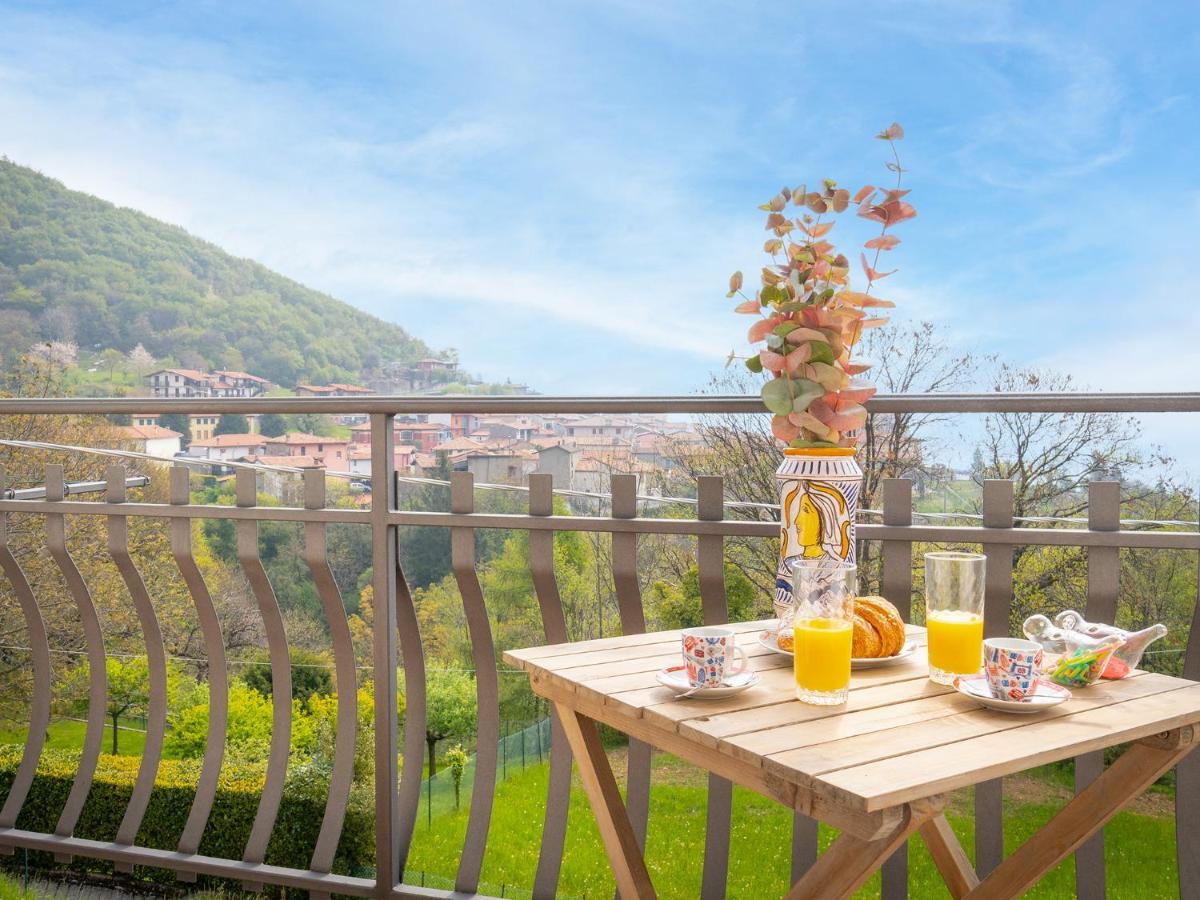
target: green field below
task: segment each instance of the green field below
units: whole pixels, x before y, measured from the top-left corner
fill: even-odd
[[[660,897],[696,897],[700,892],[706,812],[704,774],[666,755],[656,754],[647,847],[649,870]],[[1105,831],[1109,896],[1149,900],[1178,896],[1172,804],[1170,798],[1158,793],[1115,818]],[[549,767],[537,764],[513,774],[497,788],[480,889],[486,893],[526,898],[536,870]],[[751,792],[735,788],[727,895],[731,897],[783,896],[790,872],[791,814],[779,805]],[[611,898],[614,885],[583,789],[577,778],[573,786],[560,885],[562,896]],[[447,887],[454,877],[467,823],[470,783],[463,783],[463,809],[434,816],[431,826],[422,817],[415,832],[406,881],[434,886]],[[1060,809],[1070,793],[1054,778],[1027,776],[1006,780],[1005,846],[1010,853]],[[920,839],[910,843],[910,895],[924,899],[949,896]],[[1074,865],[1068,859],[1026,897],[1051,899],[1074,895]],[[969,855],[974,851],[970,792],[955,794],[947,815]],[[878,874],[858,893],[862,897],[879,897]],[[836,837],[836,831],[821,827],[820,840],[822,850]],[[615,769],[623,765],[623,753],[614,754]]]
[[[85,722],[68,719],[52,720],[48,728],[48,736],[45,747],[55,749],[80,749],[83,744],[86,727]],[[118,749],[120,755],[140,756],[144,750],[145,732],[128,730],[122,725],[118,737]],[[24,744],[28,728],[15,728],[13,729],[0,729],[0,744]],[[112,753],[112,726],[109,722],[105,727],[102,753]]]

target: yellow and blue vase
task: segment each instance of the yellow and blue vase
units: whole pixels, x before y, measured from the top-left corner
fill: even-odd
[[[791,565],[793,559],[833,559],[855,564],[855,526],[858,500],[861,492],[863,473],[857,462],[852,448],[788,448],[776,473],[780,485],[781,531],[779,565],[777,571],[775,603],[777,615],[792,604]]]

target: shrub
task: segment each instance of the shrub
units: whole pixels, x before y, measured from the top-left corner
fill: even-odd
[[[266,863],[307,870],[321,824],[328,795],[328,773],[319,765],[292,765],[266,856]],[[266,770],[261,764],[227,758],[199,852],[204,855],[237,860],[242,856],[258,806]],[[152,848],[175,849],[191,807],[200,770],[200,760],[162,760],[149,804],[136,840],[139,845]],[[102,754],[90,792],[75,833],[77,837],[106,841],[114,840],[134,785],[140,759]],[[52,834],[70,789],[78,766],[78,752],[65,750],[45,750],[17,823],[18,828]],[[348,807],[333,871],[352,875],[373,864],[373,817],[369,792],[357,788]],[[0,798],[7,795],[20,760],[21,747],[0,746]],[[71,867],[88,871],[111,872],[110,862],[77,858]],[[139,875],[160,881],[174,881],[173,873],[139,867]],[[53,866],[51,854],[36,854],[39,866]]]

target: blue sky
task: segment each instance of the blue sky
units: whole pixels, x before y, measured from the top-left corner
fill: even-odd
[[[402,325],[437,346],[457,346],[467,367],[489,378],[521,380],[546,393],[666,393],[695,391],[742,340],[746,319],[732,315],[722,289],[730,271],[760,264],[761,214],[754,208],[782,185],[833,177],[851,186],[885,177],[877,130],[898,119],[909,133],[902,146],[919,218],[902,226],[897,273],[885,285],[903,317],[941,322],[957,347],[1071,372],[1085,385],[1107,390],[1200,389],[1200,305],[1190,269],[1200,224],[1199,174],[1200,9],[1193,3],[983,3],[717,4],[673,2],[454,4],[7,4],[0,1],[0,151],[78,188],[148,212]],[[833,233],[862,239],[860,224],[848,222]]]

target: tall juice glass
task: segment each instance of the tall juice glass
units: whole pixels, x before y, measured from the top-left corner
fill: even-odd
[[[925,554],[926,618],[930,680],[943,684],[952,684],[957,676],[977,674],[982,664],[984,594],[986,557],[980,554],[956,552],[935,552]]]
[[[846,702],[849,687],[853,636],[853,612],[856,589],[856,567],[835,560],[799,558],[792,563],[793,598],[794,671],[797,698],[804,702],[817,705],[838,705]]]

